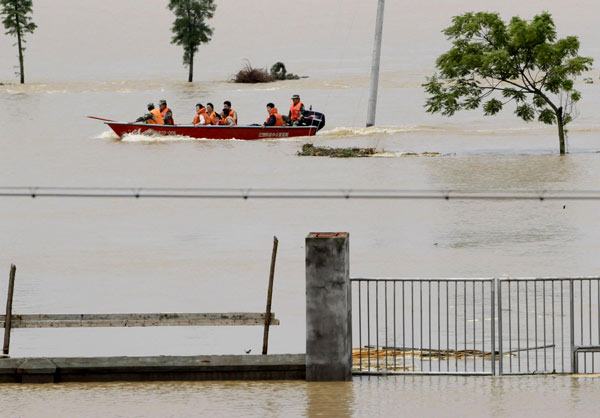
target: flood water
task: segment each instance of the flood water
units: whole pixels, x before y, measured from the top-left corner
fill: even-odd
[[[193,416],[228,417],[234,416],[257,417],[294,417],[439,416],[479,417],[536,416],[561,417],[596,416],[599,404],[596,378],[518,377],[496,378],[434,377],[359,378],[347,383],[263,382],[216,382],[129,384],[118,383],[104,384],[64,384],[52,386],[52,391],[47,385],[33,386],[2,385],[0,389],[7,400],[3,409],[4,416],[50,416],[73,417],[87,416],[134,417],[170,417]]]
[[[12,65],[17,63],[11,38],[0,36],[0,168],[2,186],[192,187],[462,190],[598,190],[600,174],[599,71],[590,72],[594,84],[576,83],[583,95],[578,118],[569,126],[568,155],[560,158],[555,128],[517,120],[510,109],[491,119],[477,111],[461,113],[450,119],[424,113],[422,82],[434,72],[434,59],[448,47],[440,31],[459,13],[484,7],[478,1],[387,2],[376,128],[364,129],[375,2],[340,0],[277,4],[277,14],[269,16],[272,2],[218,1],[213,42],[199,50],[194,83],[188,84],[180,48],[169,44],[172,14],[163,6],[140,1],[77,4],[61,0],[33,3],[38,31],[28,37],[25,86],[16,85]],[[349,200],[192,200],[0,198],[0,290],[6,288],[9,264],[17,264],[14,313],[175,312],[258,312],[264,309],[273,234],[279,238],[273,308],[282,325],[271,329],[271,353],[304,352],[304,239],[309,231],[349,231],[353,277],[597,276],[600,265],[600,202]],[[449,404],[462,416],[532,415],[545,409],[548,416],[590,415],[597,410],[597,381],[592,378],[514,378],[390,377],[357,379],[350,384],[310,385],[303,383],[233,383],[0,386],[1,416],[41,416],[52,410],[59,416],[179,416],[203,413],[208,416],[355,416],[396,414],[400,407],[408,415],[444,415]],[[52,356],[242,354],[247,349],[260,352],[261,328],[166,328],[14,330],[11,342],[12,356]],[[146,103],[167,99],[178,123],[191,122],[195,103],[232,101],[242,124],[263,122],[266,102],[273,102],[286,113],[291,95],[300,94],[304,103],[327,114],[327,127],[314,138],[244,142],[133,136],[119,142],[103,123],[85,118],[86,114],[127,121],[144,114]],[[582,54],[600,60],[596,1],[511,1],[486,3],[484,8],[527,18],[546,9],[554,15],[559,35],[579,35]],[[237,85],[226,82],[246,58],[260,68],[282,60],[290,71],[310,78],[264,85]],[[307,142],[328,146],[374,146],[385,155],[377,158],[341,159],[297,157],[296,152]],[[440,157],[401,157],[400,152],[440,152]]]

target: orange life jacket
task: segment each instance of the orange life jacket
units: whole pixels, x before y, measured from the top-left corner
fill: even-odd
[[[194,119],[193,124],[196,125],[200,122],[200,115],[203,115],[204,117],[204,125],[206,125],[210,124],[210,121],[205,108],[201,108],[199,112],[198,110],[197,115],[194,116]]]
[[[158,109],[154,109],[149,112],[153,117],[153,119],[150,119],[145,122],[148,124],[153,124],[164,125],[164,121],[161,113]]]
[[[218,123],[216,112],[212,111],[211,114],[206,113],[206,117],[208,118],[208,124],[217,125]]]
[[[228,116],[223,119],[222,119],[219,121],[220,123],[221,124],[229,126],[236,126],[235,121],[231,115],[228,115]],[[231,120],[232,124],[229,123],[228,120]]]
[[[297,102],[299,103],[295,105],[292,103],[290,107],[290,112],[291,114],[290,119],[293,120],[297,120],[301,118],[300,110],[303,105],[303,103],[301,102]]]
[[[269,110],[269,115],[274,115],[275,117],[275,124],[272,126],[284,126],[283,118],[281,114],[278,113],[278,109],[277,108],[273,108]],[[271,117],[267,118],[266,123],[268,123],[270,118]]]
[[[161,110],[161,115],[163,118],[164,124],[171,125],[175,125],[174,120],[172,116],[173,113],[172,110],[167,107],[165,107],[165,108],[162,112]],[[171,118],[168,120],[165,119],[167,111],[171,111]]]
[[[236,124],[237,126],[237,112],[234,110],[230,108],[230,112],[229,115],[233,118],[235,126]]]

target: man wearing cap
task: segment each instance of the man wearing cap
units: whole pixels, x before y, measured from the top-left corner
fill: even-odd
[[[164,124],[169,125],[175,125],[172,112],[167,106],[166,100],[160,100],[159,103],[159,109],[164,121]]]
[[[159,110],[155,108],[153,103],[150,103],[146,106],[149,112],[142,116],[137,118],[135,122],[144,122],[147,124],[155,124],[164,125],[164,121],[161,114]]]
[[[296,94],[292,96],[292,102],[288,116],[288,118],[291,124],[296,126],[301,122],[303,115],[305,109],[303,104],[300,100],[300,96]]]

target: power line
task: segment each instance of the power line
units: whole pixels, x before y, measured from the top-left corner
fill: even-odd
[[[399,189],[305,189],[279,188],[186,188],[120,187],[70,187],[58,186],[54,187],[40,186],[0,186],[0,197],[28,197],[35,198],[39,197],[62,198],[137,198],[172,199],[352,199],[375,200],[518,200],[600,200],[600,190],[573,190],[569,191],[555,190],[472,191],[466,190],[421,190]]]

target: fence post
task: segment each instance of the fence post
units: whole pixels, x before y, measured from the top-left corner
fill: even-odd
[[[503,346],[502,341],[503,343],[502,312],[502,281],[497,279],[496,283],[497,283],[498,312],[498,340],[499,354],[498,361],[499,359],[498,370],[498,375],[503,375]]]
[[[497,318],[496,307],[496,287],[498,286],[499,280],[495,277],[491,283],[491,290],[490,288],[491,296],[491,349],[492,371],[492,375],[496,375],[496,328],[495,326]],[[481,296],[485,298],[485,295]]]
[[[352,371],[352,333],[351,288],[349,276],[349,233],[310,233],[306,239],[306,381],[346,381],[351,379]]]
[[[575,350],[575,332],[574,328],[575,324],[574,317],[574,280],[569,278],[569,311],[570,333],[570,343],[571,365],[571,373],[575,374],[578,372],[577,368],[577,360]]]
[[[9,355],[10,339],[11,330],[12,314],[12,306],[14,289],[14,285],[16,269],[16,265],[11,265],[10,270],[9,282],[8,289],[6,310],[5,323],[5,328],[3,346],[3,355]]]

